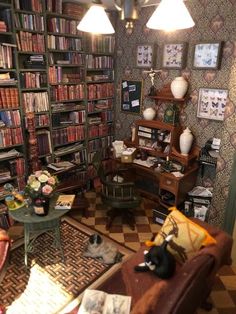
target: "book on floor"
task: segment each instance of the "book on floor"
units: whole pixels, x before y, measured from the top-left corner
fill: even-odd
[[[86,289],[83,296],[81,304],[79,309],[78,314],[90,314],[94,313],[99,314],[105,314],[116,313],[129,314],[130,312],[131,302],[131,298],[130,296],[126,296],[115,294],[109,294],[102,291]]]
[[[55,209],[71,209],[73,202],[75,198],[75,195],[59,195],[58,199],[57,200],[55,205]]]

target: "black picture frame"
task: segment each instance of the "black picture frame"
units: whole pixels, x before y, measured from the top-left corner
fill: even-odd
[[[128,113],[137,114],[141,114],[142,102],[143,84],[143,80],[122,80],[121,85],[121,112]]]
[[[164,44],[163,48],[162,63],[162,68],[171,69],[182,69],[184,68],[186,64],[187,48],[188,46],[186,42],[178,42],[176,43],[168,43]]]
[[[144,68],[148,69],[152,67],[153,67],[154,60],[155,54],[155,48],[154,44],[137,44],[136,47],[136,67],[139,68]]]
[[[222,49],[222,42],[220,41],[213,41],[211,42],[202,42],[196,43],[194,47],[193,62],[193,68],[196,69],[212,69],[216,70],[220,68]]]

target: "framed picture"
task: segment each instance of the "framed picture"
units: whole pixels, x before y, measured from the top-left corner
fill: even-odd
[[[162,67],[164,68],[177,69],[181,69],[185,66],[186,62],[187,44],[188,43],[168,43],[170,44],[165,44],[163,48],[163,54]]]
[[[222,46],[222,42],[212,42],[210,43],[200,43],[196,44],[194,49],[193,66],[196,69],[218,69],[220,65],[221,50]]]
[[[121,111],[124,112],[138,114],[142,113],[141,112],[142,100],[142,96],[143,82],[141,81],[134,81],[122,80],[121,87]]]
[[[139,44],[141,45],[137,45],[136,60],[136,66],[140,68],[149,68],[153,67],[154,53],[154,45],[148,44]]]
[[[200,88],[199,91],[198,106],[197,117],[222,121],[224,120],[224,115],[226,103],[227,102],[228,90],[224,89],[216,89],[204,88]]]

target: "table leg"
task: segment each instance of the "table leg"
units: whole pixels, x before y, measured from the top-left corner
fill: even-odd
[[[54,229],[55,238],[54,239],[54,246],[59,249],[60,249],[62,257],[63,264],[65,261],[63,249],[61,243],[60,227],[60,219],[57,223],[57,225]]]
[[[25,249],[24,255],[24,259],[25,265],[27,268],[28,264],[28,247],[30,239],[29,235],[29,231],[26,225],[24,225],[24,251]]]

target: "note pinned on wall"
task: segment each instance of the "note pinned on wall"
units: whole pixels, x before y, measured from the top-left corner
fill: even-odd
[[[124,112],[130,113],[139,114],[141,113],[142,97],[143,82],[141,81],[134,81],[122,80],[121,87],[121,111]]]

